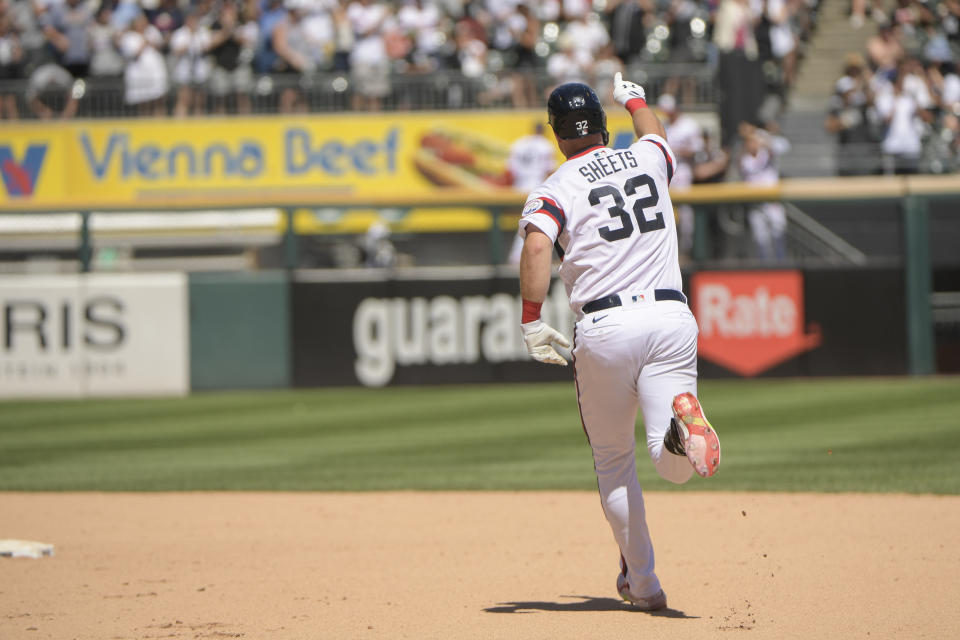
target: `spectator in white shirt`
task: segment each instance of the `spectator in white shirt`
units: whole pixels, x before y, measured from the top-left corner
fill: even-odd
[[[386,5],[370,0],[356,0],[348,6],[347,17],[353,27],[355,38],[355,43],[350,58],[353,91],[353,107],[358,110],[380,110],[383,100],[390,92],[390,66],[383,35],[385,24],[390,17],[390,10]]]
[[[941,108],[954,114],[960,117],[960,76],[955,65],[951,64],[943,64],[932,68],[930,73],[932,82],[936,83],[937,91],[941,104]]]
[[[205,113],[206,87],[211,75],[212,66],[207,54],[213,43],[211,33],[207,27],[200,24],[200,15],[196,12],[191,12],[186,16],[184,25],[174,31],[170,39],[173,79],[178,88],[174,114],[177,118],[192,114],[199,115]]]
[[[904,90],[914,96],[920,109],[925,110],[933,109],[934,101],[930,91],[927,74],[920,60],[915,58],[909,58],[901,64],[901,73],[905,74],[903,82]]]
[[[887,173],[904,174],[912,174],[918,171],[923,149],[922,140],[924,127],[923,119],[928,116],[920,106],[916,94],[907,90],[906,83],[908,75],[902,64],[900,70],[888,90],[878,94],[875,101],[877,113],[886,125],[886,131],[882,143],[882,150],[885,157]]]
[[[511,23],[515,20],[517,0],[485,0],[486,15],[484,21],[487,25],[489,32],[488,42],[493,49],[503,52],[511,50],[515,44],[514,27]]]
[[[335,39],[335,26],[330,7],[326,6],[319,0],[313,0],[307,4],[306,14],[303,19],[303,31],[306,43],[310,50],[309,55],[317,69],[329,69],[332,65],[333,43]]]
[[[954,64],[950,63],[942,63],[938,65],[932,65],[928,72],[930,80],[930,85],[934,92],[941,113],[941,125],[946,133],[952,136],[951,145],[953,154],[960,154],[960,77]]]
[[[589,55],[585,50],[576,48],[568,36],[562,36],[558,43],[558,49],[547,58],[546,70],[551,82],[557,85],[570,82],[590,82],[590,69],[592,61]]]
[[[586,13],[580,17],[568,23],[560,36],[567,39],[578,53],[591,62],[595,59],[599,51],[607,45],[610,41],[609,33],[599,20],[595,13]]]
[[[436,57],[439,53],[443,37],[440,29],[441,15],[439,10],[434,2],[419,0],[405,0],[404,5],[397,14],[398,27],[405,33],[409,34],[414,44],[411,60],[415,69],[420,70],[434,70],[437,66]]]
[[[540,1],[531,3],[531,9],[535,12],[538,19],[543,22],[555,22],[560,19],[561,9],[561,4],[560,0],[542,0]]]
[[[128,62],[124,73],[125,93],[125,101],[129,104],[137,106],[140,115],[149,116],[165,116],[166,112],[164,101],[168,88],[168,79],[166,62],[158,50],[162,45],[162,37],[159,31],[149,23],[145,15],[141,13],[131,22],[131,28],[122,35],[119,42],[119,48]]]
[[[592,5],[591,0],[562,0],[562,18],[567,21],[574,20],[584,17],[590,12]]]

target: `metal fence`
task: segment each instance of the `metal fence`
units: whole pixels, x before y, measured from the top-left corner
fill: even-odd
[[[423,74],[393,74],[390,80],[390,91],[380,104],[383,110],[492,109],[542,105],[517,105],[514,101],[513,83],[523,80],[532,83],[537,95],[544,98],[555,83],[542,71],[523,72],[507,70],[496,73],[487,73],[478,77],[469,77],[459,72],[445,71]],[[55,116],[63,113],[71,99],[76,101],[75,117],[94,118],[134,117],[140,114],[137,106],[125,103],[123,78],[86,78],[75,81],[71,87],[41,90],[29,87],[29,80],[0,81],[0,95],[15,95],[20,116],[26,119],[39,117],[28,96],[36,95]],[[296,92],[299,110],[311,112],[336,112],[353,108],[353,85],[347,73],[316,73],[295,75],[263,75],[255,78],[253,90],[248,93],[251,114],[269,114],[281,112],[281,95],[286,91]],[[690,111],[713,111],[717,93],[712,69],[707,65],[661,63],[628,70],[629,76],[646,87],[649,96],[654,97],[664,92],[676,92],[684,108]],[[200,86],[202,112],[211,113],[221,110],[229,115],[239,111],[237,95],[228,95],[221,101]],[[595,86],[601,94],[612,79],[604,77],[584,78]],[[177,88],[171,87],[166,96],[166,113],[173,114]]]

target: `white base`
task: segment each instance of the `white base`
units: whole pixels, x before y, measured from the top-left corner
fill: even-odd
[[[38,558],[54,555],[54,545],[40,542],[8,539],[0,540],[0,557],[11,557]]]

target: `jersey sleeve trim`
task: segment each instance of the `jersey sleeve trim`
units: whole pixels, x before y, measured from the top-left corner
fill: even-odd
[[[558,235],[564,231],[566,221],[565,215],[562,209],[553,199],[543,197],[529,201],[523,213],[524,217],[531,216],[537,214],[544,214],[554,221],[558,228]]]
[[[667,180],[667,184],[669,185],[674,174],[674,169],[673,162],[669,153],[664,145],[656,139],[646,137],[642,140],[654,144],[660,149],[664,156],[666,162]]]
[[[542,198],[543,204],[541,211],[548,214],[557,222],[560,233],[564,230],[566,221],[564,212],[563,211],[556,202],[548,198]]]

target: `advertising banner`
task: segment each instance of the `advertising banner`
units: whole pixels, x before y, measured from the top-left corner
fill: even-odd
[[[152,274],[118,275],[88,274],[45,276],[0,276],[0,295],[2,342],[0,346],[0,397],[45,396],[103,396],[141,394],[186,394],[189,388],[187,288],[185,274]]]
[[[379,115],[369,114],[152,120],[145,119],[74,121],[48,124],[26,123],[0,127],[0,207],[21,204],[55,207],[88,207],[134,205],[180,196],[221,201],[225,197],[250,199],[251,205],[269,203],[270,198],[333,194],[363,197],[367,195],[425,195],[446,187],[486,190],[503,186],[510,145],[546,119],[544,111],[497,112],[427,112]],[[624,114],[609,118],[612,146],[627,146],[635,138],[629,118]]]
[[[529,359],[518,326],[521,305],[516,277],[472,277],[370,281],[298,281],[293,284],[293,377],[295,386],[319,386],[360,385],[376,387],[392,384],[422,384],[572,380],[572,367],[547,366]],[[555,281],[543,309],[544,319],[570,336],[573,320],[561,282]]]
[[[822,339],[818,327],[805,325],[804,307],[803,274],[799,271],[700,272],[693,276],[693,305],[700,329],[698,355],[744,376],[753,376],[797,355],[820,346]]]
[[[875,269],[852,268],[764,271],[707,271],[694,273],[690,279],[690,300],[700,328],[698,347],[701,377],[729,376],[872,375],[899,375],[907,372],[906,320],[903,275],[899,269]]]
[[[572,367],[549,366],[529,360],[519,330],[520,302],[516,277],[469,275],[448,270],[444,276],[395,279],[348,279],[301,273],[291,288],[293,381],[296,386],[386,385],[573,380]],[[902,272],[898,269],[832,268],[828,269],[694,272],[684,286],[699,324],[699,377],[767,376],[901,375],[907,372],[906,317]],[[573,320],[562,284],[555,280],[543,309],[546,321],[571,337]]]

